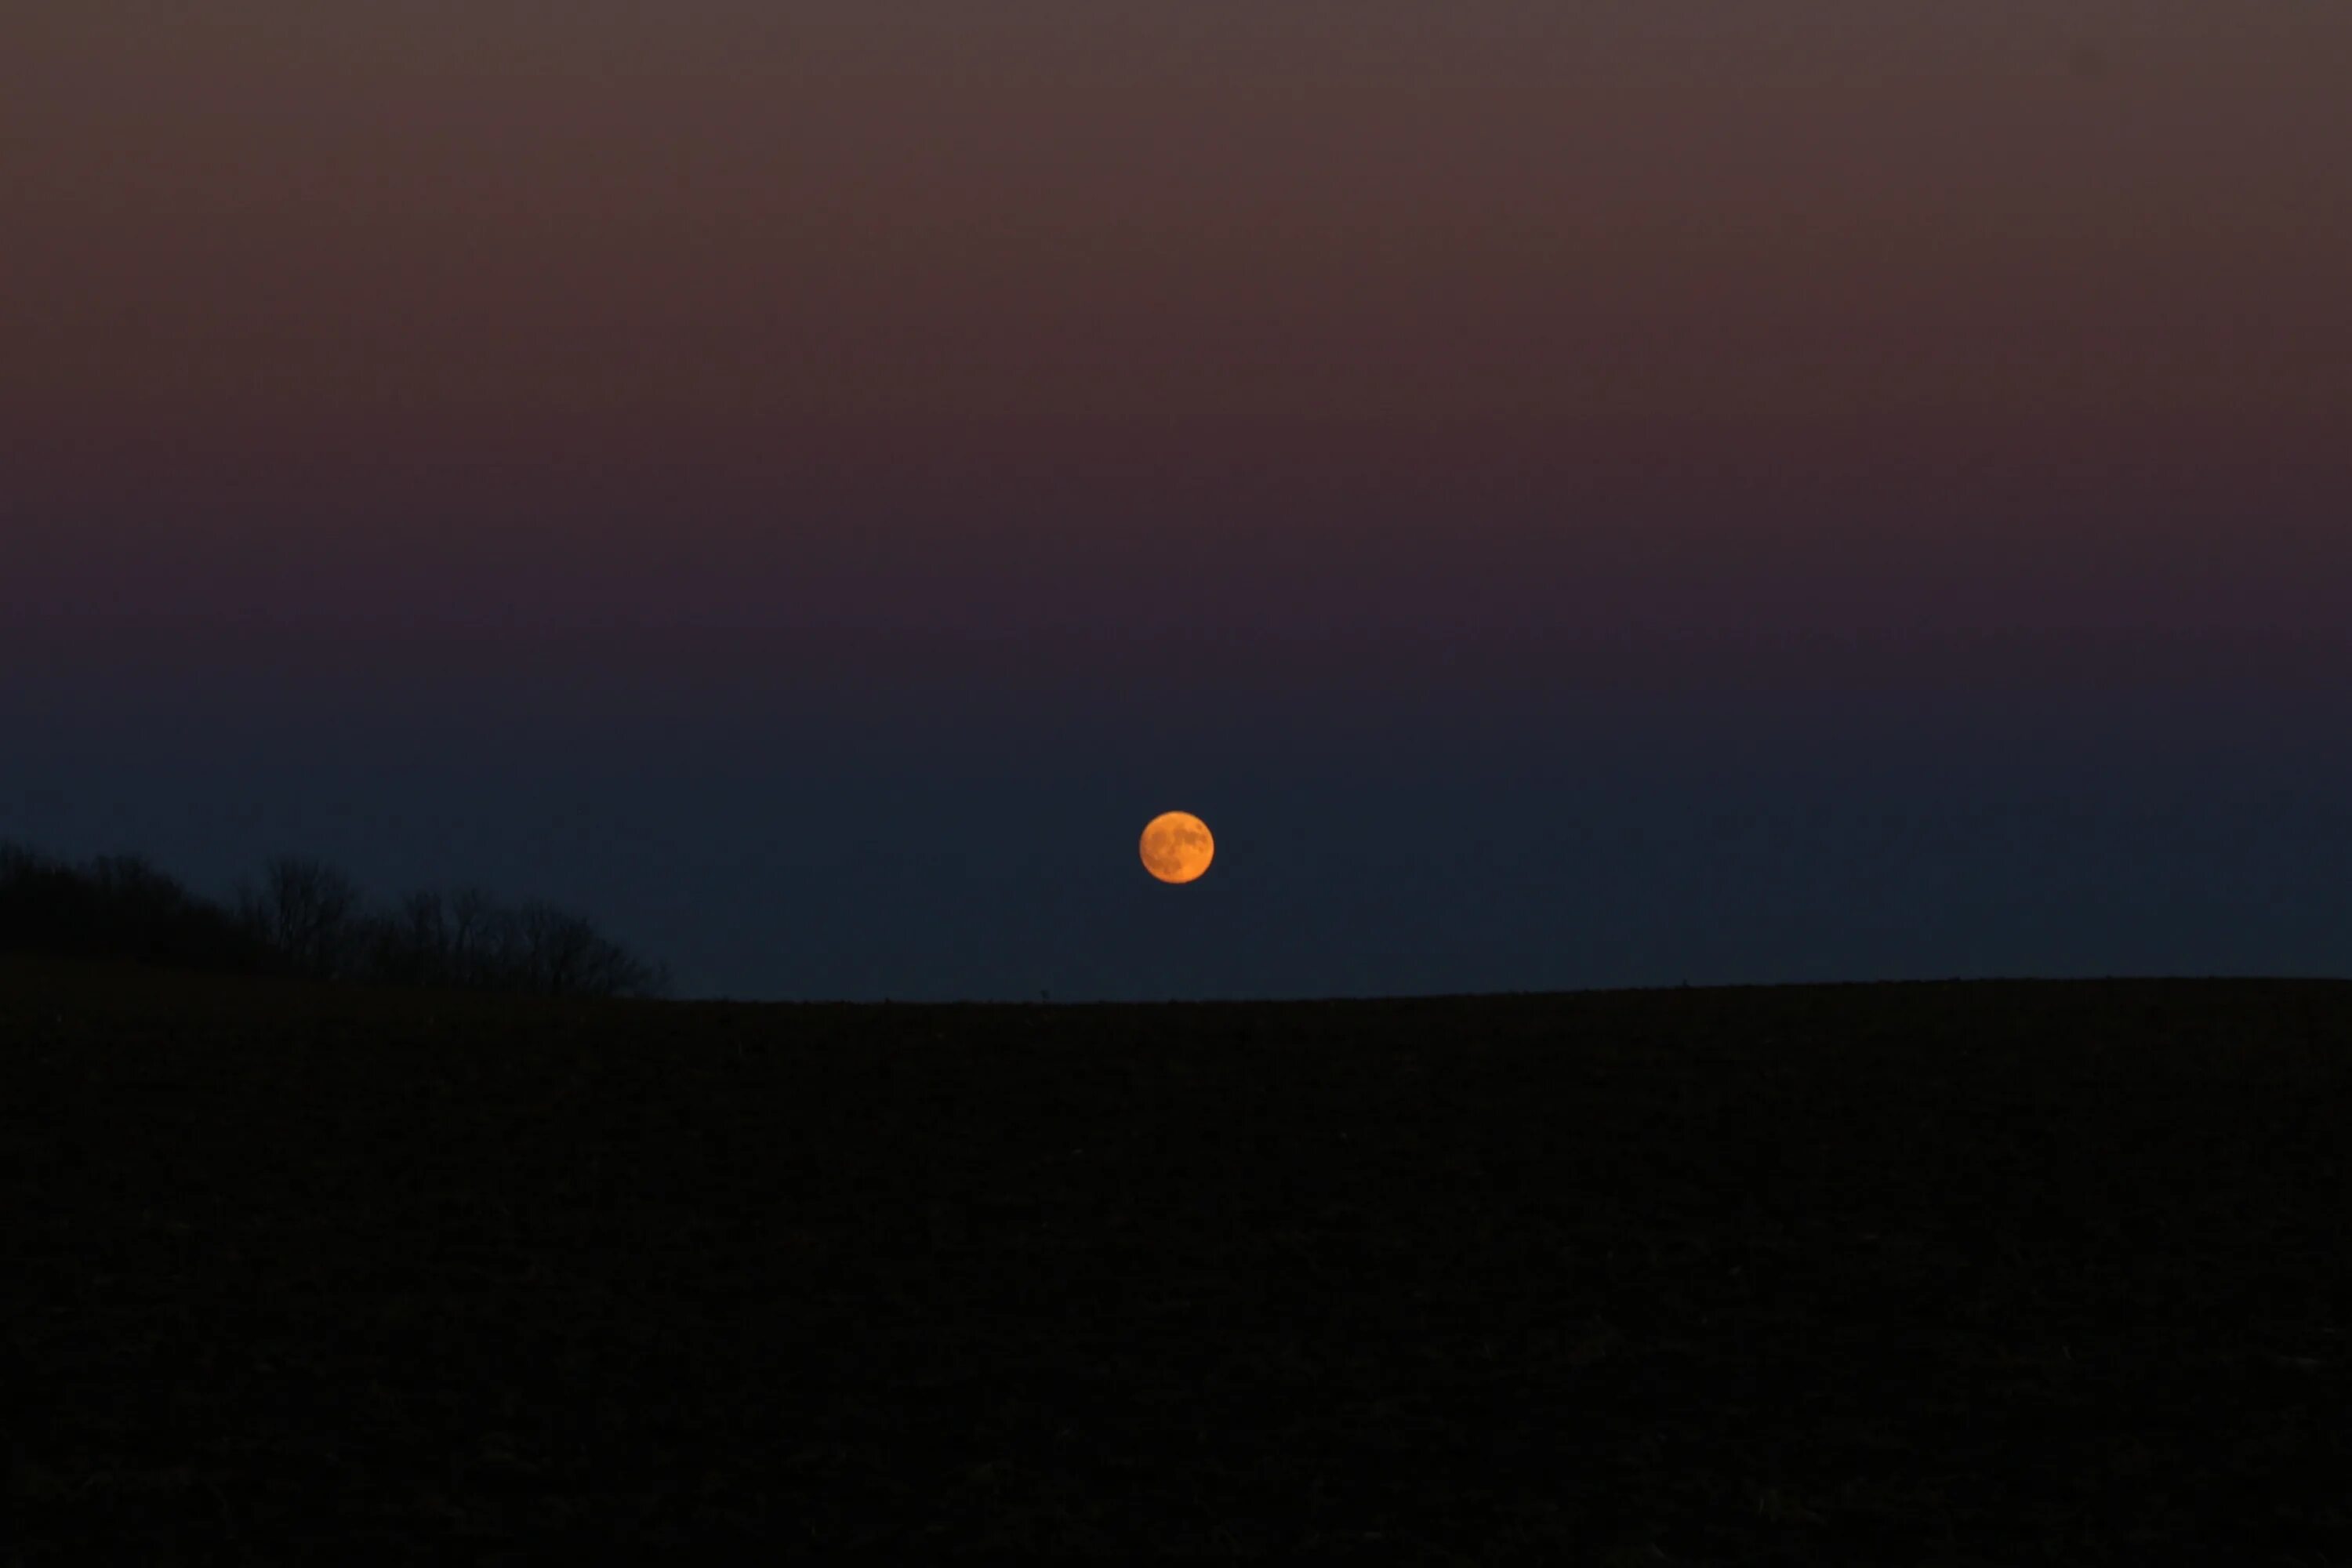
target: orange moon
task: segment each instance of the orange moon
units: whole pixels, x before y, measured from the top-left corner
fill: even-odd
[[[1178,884],[1192,882],[1205,872],[1214,857],[1214,841],[1207,826],[1200,818],[1185,812],[1171,811],[1155,817],[1145,827],[1139,846],[1141,861],[1150,875],[1162,882]]]

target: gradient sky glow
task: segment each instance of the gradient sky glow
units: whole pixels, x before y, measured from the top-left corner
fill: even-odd
[[[383,889],[448,878],[568,898],[671,961],[690,989],[751,994],[1211,994],[2004,973],[2352,970],[2352,9],[2315,4],[185,4],[86,3],[0,17],[0,832],[73,853],[138,847],[212,887],[278,847],[331,853]],[[1209,819],[1221,857],[1195,889],[1138,887],[1133,835],[1171,805]]]

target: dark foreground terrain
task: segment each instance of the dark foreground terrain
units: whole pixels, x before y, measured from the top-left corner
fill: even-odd
[[[2352,1563],[2352,984],[2247,982],[2006,984],[1698,991],[1364,1004],[1103,1007],[810,1007],[534,1003],[197,980],[0,960],[0,1415],[8,1446],[0,1564],[269,1561],[394,1548],[415,1560],[489,1562],[564,1543],[635,1551],[681,1544],[1143,1553],[1357,1551],[1431,1562],[1585,1546],[1597,1563]]]

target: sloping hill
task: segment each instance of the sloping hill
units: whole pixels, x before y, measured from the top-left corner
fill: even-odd
[[[289,1541],[441,1561],[523,1545],[851,1544],[1089,1552],[1376,1550],[1427,1562],[1590,1542],[1631,1562],[2344,1562],[2352,1552],[2352,984],[2262,981],[2005,983],[1632,993],[1370,1003],[1047,1008],[578,1004],[356,991],[0,961],[0,1191],[5,1197],[6,1531],[17,1562],[268,1560]]]

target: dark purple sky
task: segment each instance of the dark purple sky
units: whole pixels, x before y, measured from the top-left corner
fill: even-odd
[[[672,962],[689,988],[757,995],[1201,994],[2019,973],[2352,970],[2352,11],[2318,5],[1797,5],[825,4],[92,5],[0,18],[0,833],[71,853],[142,848],[213,889],[279,847],[331,854],[383,889],[451,879],[568,899]],[[1218,868],[1185,890],[1143,880],[1133,836],[1171,805],[1218,828]]]

